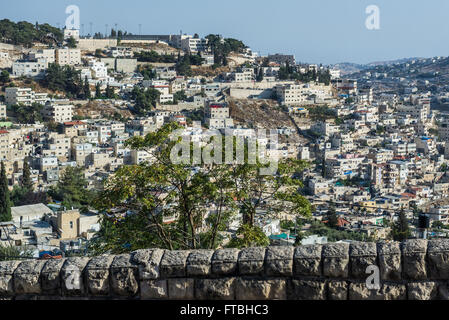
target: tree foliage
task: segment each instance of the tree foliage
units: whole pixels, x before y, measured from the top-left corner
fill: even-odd
[[[181,128],[176,124],[171,123],[164,126],[159,130],[144,137],[133,137],[125,143],[130,149],[144,151],[151,155],[153,161],[132,165],[126,165],[118,169],[105,185],[105,189],[97,199],[95,207],[108,213],[103,216],[100,231],[93,243],[94,252],[124,252],[145,247],[158,247],[170,249],[216,248],[224,242],[223,233],[234,219],[241,222],[237,238],[231,241],[230,246],[266,245],[268,240],[255,222],[255,215],[258,210],[266,210],[271,216],[283,211],[305,215],[310,214],[310,203],[297,192],[300,181],[294,178],[295,169],[304,168],[303,163],[299,168],[291,164],[280,164],[278,171],[274,177],[257,175],[257,169],[262,165],[234,165],[222,164],[194,165],[190,162],[176,164],[171,161],[172,148],[178,143],[180,139],[171,139],[174,130]],[[121,214],[114,213],[111,209],[118,210]],[[270,196],[274,201],[266,201]],[[194,149],[191,143],[190,152]]]
[[[399,211],[398,219],[393,223],[391,233],[393,240],[398,241],[403,241],[405,240],[411,236],[411,231],[406,217],[405,212],[402,208],[400,212]]]
[[[6,174],[4,163],[2,160],[1,164],[0,175],[0,222],[12,221],[11,208],[10,195],[8,185],[8,180]]]
[[[94,196],[93,192],[87,189],[88,183],[84,176],[84,170],[80,167],[67,167],[60,178],[56,187],[49,190],[49,195],[55,200],[61,201],[61,205],[66,208],[72,208],[85,209],[91,203]]]
[[[30,48],[34,42],[38,42],[52,45],[60,43],[63,41],[63,34],[61,30],[48,24],[34,24],[23,21],[15,23],[7,19],[0,20],[0,42],[10,43],[17,45],[22,45]]]

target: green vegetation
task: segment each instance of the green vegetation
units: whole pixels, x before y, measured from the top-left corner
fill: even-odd
[[[334,119],[336,118],[336,114],[334,110],[330,108],[326,105],[321,105],[323,106],[318,106],[306,107],[309,112],[309,116],[312,120],[317,121],[323,121],[329,119]]]
[[[142,248],[155,247],[173,249],[217,248],[224,241],[222,232],[226,230],[231,218],[240,213],[242,217],[236,239],[230,241],[229,246],[239,247],[268,244],[268,239],[255,224],[255,211],[263,210],[275,217],[280,211],[305,216],[310,215],[310,203],[302,196],[297,191],[302,181],[293,177],[295,173],[305,169],[305,163],[297,160],[279,163],[277,174],[268,176],[260,175],[261,164],[226,165],[220,164],[201,165],[201,170],[192,171],[192,162],[173,163],[170,156],[179,141],[170,139],[170,134],[181,127],[173,122],[164,126],[159,130],[144,137],[134,137],[127,141],[126,146],[132,149],[148,152],[155,157],[152,163],[144,162],[138,165],[127,165],[120,168],[107,182],[104,190],[97,199],[96,206],[99,210],[121,209],[129,213],[124,216],[104,215],[101,221],[101,229],[92,244],[92,249],[95,254],[107,252],[120,253]],[[206,215],[211,206],[215,208],[214,213]],[[266,201],[274,198],[278,201]]]
[[[173,97],[174,99],[174,103],[176,104],[180,101],[186,101],[187,99],[187,97],[184,90],[180,90],[182,91],[179,91],[175,93],[174,93]]]
[[[281,66],[279,70],[279,78],[282,80],[297,80],[303,82],[307,82],[316,81],[320,83],[324,83],[325,85],[329,85],[331,78],[329,70],[327,69],[324,71],[320,70],[316,71],[315,69],[309,70],[305,73],[297,72],[295,68],[287,63],[285,66]]]
[[[10,108],[19,123],[24,124],[34,124],[38,122],[42,122],[43,120],[42,115],[41,113],[44,106],[40,104],[36,103],[34,103],[30,106],[26,106],[22,104],[16,105],[12,105]]]
[[[16,45],[22,45],[30,48],[34,42],[38,42],[51,45],[57,44],[63,42],[63,34],[61,30],[48,24],[33,24],[23,21],[16,23],[4,18],[3,20],[0,20],[0,42],[8,43]]]
[[[135,86],[131,93],[131,99],[135,101],[135,105],[134,107],[135,111],[139,114],[145,114],[155,108],[160,95],[159,91],[153,88],[148,88],[146,89]]]
[[[401,209],[400,213],[399,211],[399,216],[392,226],[391,235],[392,239],[396,241],[403,241],[410,237],[411,235],[411,230],[410,230],[408,221],[407,221],[405,213],[403,209]]]
[[[203,60],[200,55],[189,55],[187,54],[182,57],[180,57],[176,65],[176,70],[178,74],[185,76],[191,76],[192,74],[191,65],[201,65]]]
[[[71,36],[71,37],[67,39],[67,47],[72,48],[76,48],[77,46],[77,42],[73,36]]]
[[[152,66],[147,66],[149,65],[144,66],[140,65],[138,67],[138,71],[144,78],[144,80],[150,80],[156,78],[157,76],[156,72],[154,71]]]
[[[225,66],[228,64],[227,59],[228,56],[231,52],[242,53],[247,46],[241,41],[235,39],[229,38],[224,39],[219,35],[209,34],[206,38],[208,41],[208,45],[214,55],[214,60],[215,66]]]
[[[175,55],[167,54],[159,54],[155,51],[149,51],[151,52],[146,51],[136,52],[134,53],[134,57],[140,62],[144,62],[163,63],[175,63],[176,61],[176,57]]]
[[[338,228],[338,217],[336,213],[335,203],[331,203],[329,206],[329,208],[327,214],[327,226],[330,228],[334,229]]]
[[[91,91],[86,92],[86,83],[81,79],[80,72],[69,66],[61,66],[57,64],[49,64],[45,77],[42,79],[41,84],[45,87],[51,90],[56,91],[62,91],[69,98],[87,98]]]
[[[11,209],[10,192],[9,194],[8,182],[5,169],[4,163],[2,160],[1,164],[0,177],[0,222],[12,221]]]
[[[8,71],[6,70],[2,70],[2,72],[0,74],[0,83],[4,85],[10,81],[10,75]]]
[[[61,206],[68,208],[77,208],[83,210],[85,210],[89,204],[93,201],[95,195],[93,191],[87,189],[87,180],[85,179],[83,169],[80,167],[67,167],[61,177],[57,185],[49,190],[48,194],[55,200],[62,201]]]
[[[321,236],[326,236],[329,242],[334,242],[344,240],[367,241],[372,241],[372,239],[366,235],[366,234],[354,231],[345,231],[333,229],[318,221],[313,221],[310,228],[305,234],[305,236],[313,235],[315,234]]]
[[[19,248],[21,247],[13,246],[5,246],[1,244],[0,245],[0,261],[18,260],[22,260],[29,259],[33,258],[33,250],[27,247]]]

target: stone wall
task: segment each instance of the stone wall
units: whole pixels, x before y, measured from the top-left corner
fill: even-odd
[[[129,254],[89,257],[75,257],[58,260],[33,260],[0,262],[0,299],[7,299],[207,299],[240,300],[262,299],[337,300],[393,300],[397,299],[424,300],[449,298],[449,240],[410,240],[403,243],[392,242],[370,243],[334,243],[296,247],[280,247],[181,251],[172,251],[157,249],[138,250]],[[370,265],[378,266],[381,281],[379,289],[369,290],[365,283],[367,277],[366,268]]]

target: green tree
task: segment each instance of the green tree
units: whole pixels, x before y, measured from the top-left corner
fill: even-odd
[[[2,70],[2,72],[0,74],[0,83],[4,84],[9,82],[10,80],[10,75],[8,71],[6,70]]]
[[[86,99],[91,99],[91,94],[90,87],[87,76],[86,76],[84,80],[83,91],[84,91],[84,95]]]
[[[80,167],[67,167],[61,177],[56,186],[49,191],[49,195],[53,198],[62,202],[61,205],[66,208],[72,208],[84,209],[88,207],[91,203],[93,199],[93,193],[87,189],[88,183],[84,176],[84,170]]]
[[[67,39],[67,47],[72,48],[76,48],[77,46],[77,42],[73,36],[71,36],[71,37]]]
[[[329,206],[329,208],[327,214],[327,226],[334,229],[338,227],[338,217],[336,213],[335,203],[331,203]]]
[[[391,234],[393,240],[398,241],[403,241],[410,237],[411,236],[411,232],[408,221],[407,220],[404,209],[400,209],[402,210],[399,213],[398,218],[394,223],[392,227]]]
[[[95,87],[95,98],[98,99],[102,98],[101,87],[100,83],[97,83]]]
[[[169,138],[181,127],[174,123],[164,125],[160,130],[142,137],[134,137],[125,143],[130,149],[148,152],[152,158],[152,163],[144,162],[137,165],[124,165],[107,182],[104,190],[97,199],[96,206],[99,210],[123,210],[128,213],[124,218],[112,215],[102,217],[101,228],[97,238],[93,242],[94,252],[124,252],[147,247],[157,247],[171,249],[217,248],[223,242],[222,231],[226,231],[231,219],[237,218],[240,223],[237,239],[232,242],[232,246],[267,245],[268,239],[255,224],[255,214],[259,209],[264,210],[273,215],[282,212],[296,213],[306,215],[310,213],[310,203],[297,192],[300,181],[294,178],[295,166],[291,164],[280,164],[277,173],[273,177],[260,175],[258,170],[262,165],[250,165],[206,164],[193,166],[192,159],[179,163],[172,162],[173,148],[181,140]],[[276,201],[265,201],[270,197]],[[194,146],[190,143],[190,153]],[[216,156],[215,149],[210,154]],[[243,219],[239,217],[238,213],[243,214]]]
[[[10,197],[8,185],[8,180],[6,174],[4,163],[2,160],[1,164],[0,177],[0,222],[12,221],[11,208]]]
[[[22,185],[22,187],[30,191],[34,190],[33,189],[33,182],[31,178],[31,173],[29,165],[27,160],[25,158],[23,166]]]

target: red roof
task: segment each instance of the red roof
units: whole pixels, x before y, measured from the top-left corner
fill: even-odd
[[[85,123],[79,120],[74,120],[76,121],[64,122],[64,125],[68,126],[79,125],[84,125]]]
[[[0,134],[6,134],[10,132],[6,130],[0,130]]]

